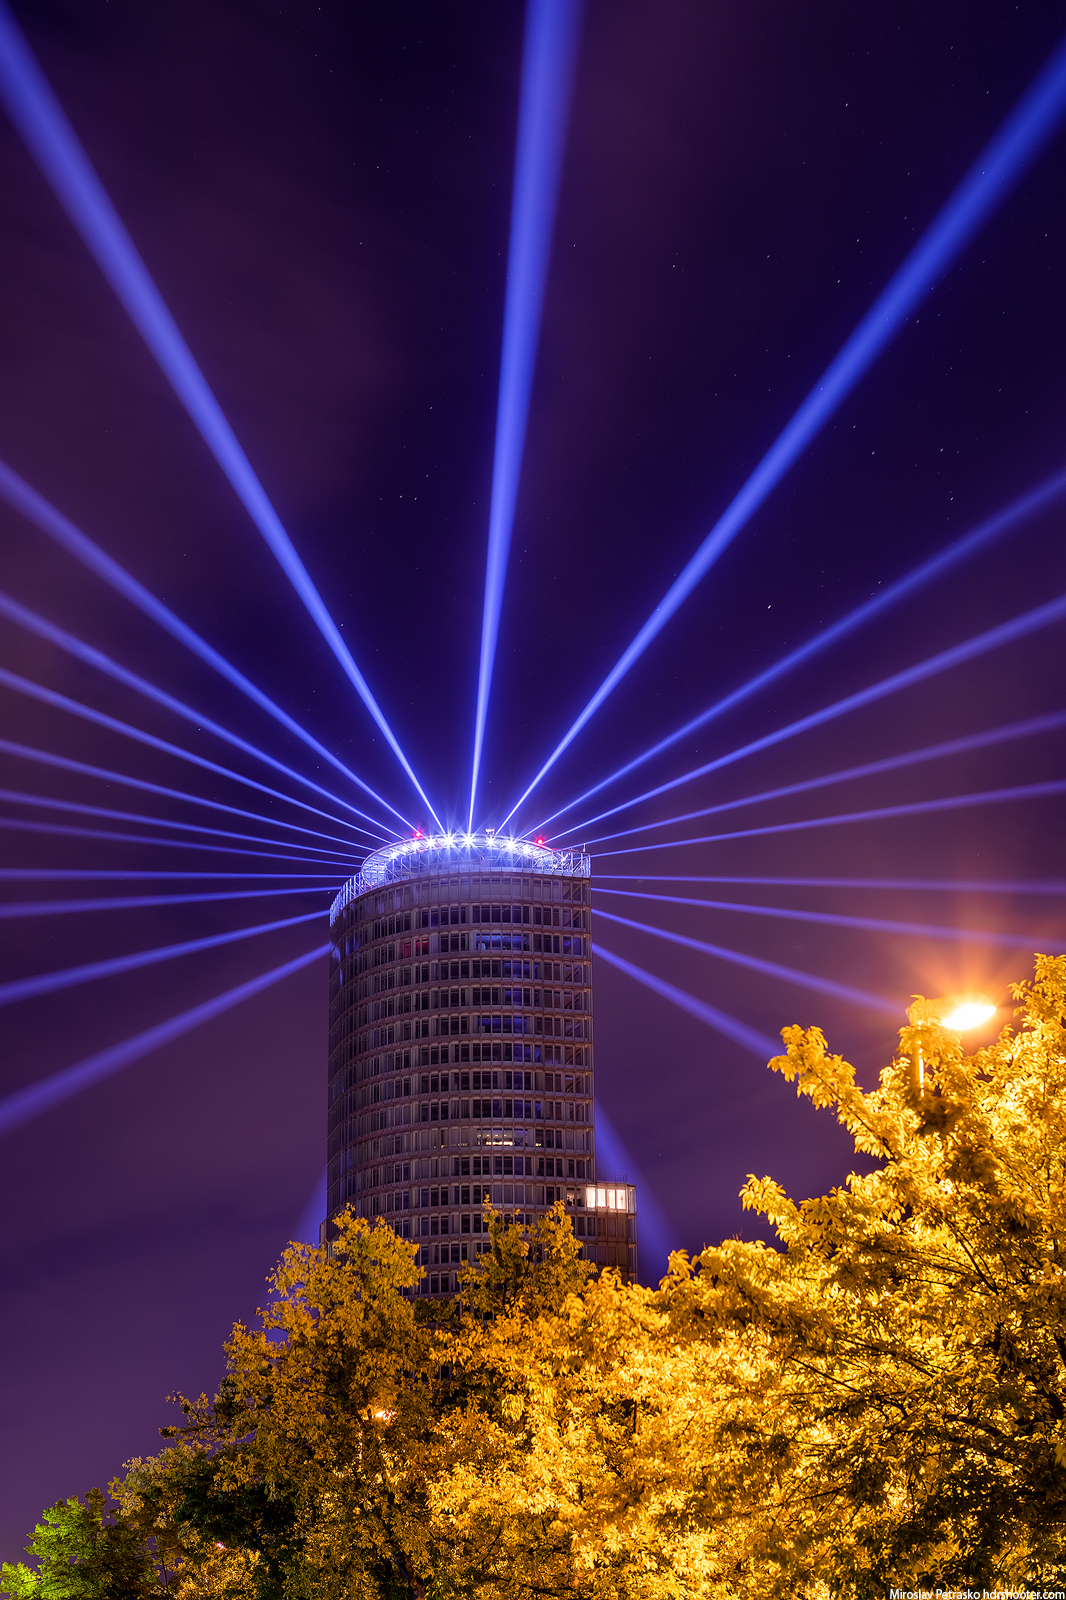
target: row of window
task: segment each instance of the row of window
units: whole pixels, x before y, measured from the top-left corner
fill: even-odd
[[[591,1076],[581,1073],[487,1071],[424,1073],[420,1076],[386,1079],[379,1083],[370,1083],[349,1100],[350,1109],[360,1109],[381,1101],[447,1093],[451,1090],[462,1093],[485,1090],[544,1091],[583,1095],[591,1093]]]
[[[372,890],[346,907],[346,920],[363,921],[377,916],[392,929],[393,922],[401,920],[388,914],[415,905],[448,905],[452,901],[487,900],[524,900],[543,903],[589,903],[590,891],[587,880],[558,874],[539,874],[534,870],[491,876],[478,872],[458,874],[449,877],[421,876],[406,881],[401,885]]]
[[[412,1107],[404,1107],[402,1118],[397,1115],[379,1125],[383,1127],[414,1122],[479,1121],[547,1121],[587,1123],[591,1121],[591,1101],[524,1100],[500,1097],[456,1100],[421,1101]]]
[[[485,979],[520,979],[525,981],[565,983],[569,985],[588,986],[591,981],[591,973],[587,966],[580,964],[498,960],[476,960],[469,961],[430,963],[430,981],[465,979],[469,977]]]
[[[417,1158],[413,1161],[369,1168],[371,1145],[362,1146],[362,1171],[338,1176],[338,1161],[331,1162],[328,1210],[332,1216],[348,1202],[356,1205],[360,1215],[373,1216],[397,1209],[394,1189],[389,1194],[374,1193],[360,1200],[357,1191],[388,1189],[393,1183],[442,1178],[493,1178],[493,1204],[495,1208],[510,1204],[515,1191],[510,1180],[515,1177],[555,1180],[554,1197],[563,1199],[564,1191],[571,1206],[575,1204],[573,1183],[595,1179],[595,1160],[591,1157],[500,1154],[478,1156]],[[457,1186],[433,1183],[437,1193],[447,1197]],[[567,1180],[569,1187],[565,1192],[559,1185],[560,1180]],[[396,1177],[401,1167],[408,1177]],[[373,1146],[374,1157],[378,1156],[377,1146]],[[446,1197],[441,1204],[450,1204]]]
[[[366,1156],[360,1170],[337,1183],[338,1161],[331,1162],[330,1175],[331,1183],[330,1206],[335,1209],[345,1200],[354,1200],[363,1216],[381,1212],[406,1209],[393,1193],[384,1200],[377,1193],[361,1201],[358,1194],[437,1175],[438,1157],[369,1168]],[[451,1158],[452,1176],[456,1178],[509,1178],[569,1179],[571,1183],[595,1177],[594,1159],[571,1156],[532,1156],[495,1154],[490,1156]],[[441,1183],[433,1185],[429,1193],[441,1195],[440,1206],[449,1205],[448,1193],[459,1194],[466,1185]],[[448,1177],[449,1158],[440,1158],[441,1177]],[[341,1174],[352,1151],[346,1151],[339,1160]],[[419,1209],[420,1200],[412,1200],[406,1208]],[[496,1206],[502,1203],[498,1191],[494,1189]],[[405,1174],[410,1169],[409,1177],[400,1178],[401,1167]],[[413,1193],[420,1196],[423,1190],[415,1189]]]
[[[495,1208],[530,1205],[546,1210],[557,1202],[565,1203],[567,1192],[562,1186],[550,1184],[513,1183],[473,1189],[473,1206],[491,1205]],[[404,1237],[427,1237],[488,1232],[489,1219],[480,1211],[404,1216],[397,1227]],[[369,1196],[357,1204],[358,1215],[369,1218],[406,1212],[412,1209],[407,1203],[413,1191],[404,1190]]]
[[[416,1018],[400,1024],[403,1039],[494,1034],[517,1035],[531,1037],[586,1038],[590,1037],[588,1014],[591,998],[589,991],[574,993],[571,1006],[564,1002],[572,997],[569,991],[563,991],[564,1001],[557,1014],[528,1014],[511,1011],[494,1014],[456,1012],[450,1015],[418,1018],[419,1007],[415,1006]],[[355,1025],[359,1028],[411,1013],[411,996],[399,996],[394,999],[365,1003],[355,1015]],[[372,1027],[370,1049],[386,1042],[380,1035],[384,1030]],[[475,1055],[472,1059],[499,1060],[498,1056]],[[393,1030],[392,1043],[402,1036]]]
[[[591,981],[590,970],[582,963],[497,960],[476,960],[428,962],[410,967],[394,967],[363,978],[356,984],[355,997],[361,999],[387,993],[398,989],[450,980],[457,982],[473,979],[517,980],[527,983],[555,982],[588,987]]]
[[[472,1089],[550,1091],[557,1093],[592,1093],[591,1075],[544,1071],[522,1072],[499,1069],[491,1071],[431,1073],[429,1091],[414,1087],[417,1079],[410,1079],[410,1093],[466,1092]],[[469,1063],[471,1046],[462,1043],[451,1048],[446,1045],[391,1052],[353,1062],[342,1074],[333,1073],[330,1086],[331,1104],[357,1083],[413,1067],[447,1065],[450,1058],[458,1064]],[[539,1045],[535,1047],[535,1060],[571,1067],[584,1067],[590,1065],[591,1051],[588,1047]],[[406,1096],[401,1079],[388,1077],[375,1086],[376,1094],[362,1105]],[[349,1095],[347,1109],[354,1109],[357,1101]]]
[[[450,1129],[429,1122],[424,1133],[394,1134],[394,1139],[415,1140],[415,1148],[426,1148],[426,1140],[432,1140],[431,1147],[452,1144],[488,1148],[502,1146],[530,1149],[592,1149],[592,1126],[594,1119],[593,1102],[576,1102],[564,1109],[563,1118],[558,1124],[529,1122],[516,1118],[501,1126],[482,1121],[450,1119]],[[330,1139],[331,1150],[344,1148],[348,1151],[341,1171],[365,1163],[356,1152],[357,1142],[367,1136],[420,1123],[422,1119],[407,1105],[354,1115],[336,1129]],[[516,1113],[525,1102],[512,1102]]]
[[[488,1233],[490,1229],[490,1217],[480,1211],[402,1218],[399,1230],[403,1237],[427,1238]],[[635,1218],[623,1213],[585,1213],[578,1210],[572,1218],[575,1233],[580,1237],[595,1236],[630,1239],[636,1236]],[[516,1185],[512,1205],[533,1205],[544,1208],[564,1199],[564,1195],[552,1186]],[[378,1214],[368,1209],[364,1214],[368,1216]]]
[[[505,953],[588,958],[591,953],[591,942],[585,935],[495,934],[476,932],[417,938],[386,944],[344,957],[339,970],[346,984],[363,974],[413,959],[417,961],[426,956],[448,956],[475,953],[470,965],[476,969],[474,976],[501,976],[484,964]],[[437,963],[429,964],[435,978]],[[418,975],[404,982],[420,982]],[[464,969],[462,976],[471,975]]]
[[[590,887],[586,881],[554,878],[547,880],[525,877],[492,879],[475,877],[458,878],[452,881],[414,881],[397,890],[376,896],[370,895],[346,907],[337,927],[349,932],[358,927],[367,937],[378,939],[410,930],[412,916],[416,926],[428,926],[421,918],[433,916],[433,927],[455,919],[460,906],[465,913],[471,901],[485,909],[485,901],[495,910],[503,908],[514,912],[516,902],[525,901],[526,905],[518,907],[517,921],[532,908],[538,912],[591,903]],[[386,907],[385,900],[394,902]]]
[[[441,930],[454,927],[511,927],[585,929],[589,927],[589,912],[567,906],[553,908],[525,905],[460,904],[436,911],[421,910],[392,919],[338,929],[335,938],[336,951],[343,958],[396,936],[414,935],[417,939],[423,937],[422,930]]]
[[[521,1176],[564,1177],[564,1165],[569,1166],[569,1178],[575,1178],[575,1161],[572,1157],[568,1163],[563,1157],[482,1156],[455,1158],[455,1177],[480,1178]],[[405,1204],[401,1209],[438,1208],[471,1204],[469,1197],[473,1191],[469,1184],[443,1182],[411,1189],[410,1208]],[[411,1170],[429,1164],[425,1159],[413,1162],[397,1162],[375,1167],[365,1174],[367,1188],[374,1189],[409,1183],[429,1174]],[[576,1176],[580,1179],[593,1176],[593,1161],[579,1158],[576,1162]],[[473,1204],[492,1203],[486,1187],[483,1200],[474,1199]]]
[[[522,1160],[541,1160],[544,1151],[567,1151],[573,1156],[592,1156],[594,1149],[594,1127],[508,1125],[504,1126],[453,1124],[449,1127],[439,1126],[381,1136],[383,1129],[365,1126],[374,1123],[379,1114],[364,1114],[351,1118],[333,1133],[330,1144],[329,1180],[343,1179],[347,1197],[368,1187],[366,1168],[382,1156],[404,1156],[420,1150],[462,1149],[466,1151],[507,1152],[516,1163],[515,1172],[522,1173]],[[537,1152],[535,1156],[518,1155],[524,1151]],[[441,1158],[446,1172],[448,1156]],[[555,1156],[557,1171],[561,1157]],[[365,1138],[366,1133],[379,1136]]]
[[[366,1185],[373,1189],[430,1179],[462,1178],[527,1176],[575,1178],[575,1160],[556,1157],[538,1158],[498,1154],[479,1156],[419,1158],[409,1162],[392,1162],[374,1168]],[[578,1178],[594,1177],[594,1161],[579,1159],[576,1164]],[[449,1184],[433,1182],[431,1192],[448,1196]]]
[[[488,1006],[548,1010],[586,1011],[591,1009],[589,990],[557,990],[515,986],[479,986],[447,989],[417,990],[411,995],[401,995],[371,1002],[368,1020],[376,1021],[384,1017],[408,1013]],[[359,998],[368,998],[369,991],[363,993],[364,985],[360,985]]]
[[[555,1045],[538,1037],[535,1043],[509,1043],[469,1042],[465,1039],[456,1044],[424,1045],[411,1052],[425,1064],[482,1062],[526,1064],[553,1061],[575,1064],[588,1062],[591,1050],[583,1046]],[[353,1039],[347,1050],[348,1059],[407,1040],[420,1025],[406,1022],[373,1029]],[[358,1066],[354,1063],[347,1068],[346,1080],[337,1076],[338,1064],[331,1052],[333,1067],[331,1077],[335,1083],[351,1082]],[[558,1037],[571,1039],[573,1030],[571,1020],[557,1017]],[[415,1032],[416,1039],[423,1036]],[[561,1025],[566,1020],[565,1030]]]
[[[462,1044],[420,1047],[421,1066],[454,1063],[512,1061],[511,1045],[504,1045],[502,1057],[499,1042],[491,1044]],[[585,1046],[557,1045],[539,1041],[530,1046],[514,1045],[513,1061],[516,1065],[519,1061],[572,1066],[588,1066],[591,1060],[591,1049]],[[503,1072],[504,1085],[506,1089],[508,1073]]]

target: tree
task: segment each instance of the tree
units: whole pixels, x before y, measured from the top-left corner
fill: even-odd
[[[493,1412],[469,1418],[467,1448],[433,1488],[434,1512],[465,1530],[509,1505],[500,1533],[501,1569],[470,1592],[503,1595],[515,1569],[552,1574],[558,1590],[593,1595],[884,1595],[889,1587],[1005,1587],[1066,1577],[1066,962],[1040,957],[1034,984],[1018,986],[1021,1027],[967,1058],[957,1035],[914,1009],[897,1055],[868,1094],[816,1029],[785,1029],[786,1053],[769,1064],[821,1108],[833,1108],[861,1154],[879,1163],[828,1195],[795,1205],[771,1179],[749,1179],[741,1199],[774,1224],[780,1248],[731,1240],[690,1260],[679,1252],[658,1292],[623,1287],[607,1272],[553,1316],[505,1317],[467,1338],[468,1359],[500,1374]]]
[[[420,1278],[412,1248],[382,1222],[375,1227],[348,1215],[331,1252],[293,1245],[271,1280],[273,1295],[257,1332],[238,1326],[227,1346],[229,1372],[215,1400],[181,1401],[187,1422],[171,1432],[179,1444],[152,1463],[140,1463],[117,1492],[142,1529],[162,1525],[182,1532],[184,1594],[241,1594],[269,1600],[282,1595],[392,1597],[464,1592],[486,1557],[482,1529],[462,1538],[450,1522],[432,1516],[431,1486],[469,1448],[466,1431],[449,1420],[467,1413],[487,1418],[493,1407],[493,1374],[483,1365],[455,1365],[467,1334],[456,1338],[454,1308],[442,1302],[411,1301],[401,1293]],[[463,1326],[474,1339],[482,1321],[538,1306],[557,1307],[584,1284],[589,1273],[561,1206],[529,1233],[490,1214],[491,1252],[464,1275]]]
[[[418,1280],[413,1248],[382,1222],[376,1228],[350,1216],[342,1219],[333,1252],[293,1244],[270,1280],[273,1293],[256,1331],[237,1325],[226,1347],[229,1371],[216,1399],[181,1400],[186,1423],[170,1431],[179,1446],[153,1464],[141,1465],[126,1491],[142,1516],[162,1511],[185,1535],[185,1566],[208,1585],[239,1552],[241,1592],[263,1597],[315,1594],[394,1597],[424,1594],[421,1574],[442,1564],[424,1513],[424,1479],[435,1449],[430,1420],[439,1379],[432,1338],[403,1292]]]
[[[19,1600],[127,1600],[169,1593],[166,1569],[158,1570],[149,1546],[109,1503],[100,1489],[91,1489],[83,1500],[76,1496],[60,1501],[43,1513],[43,1520],[36,1528],[27,1552],[37,1558],[38,1569],[5,1563],[0,1571],[0,1590]]]
[[[847,1062],[828,1054],[820,1030],[785,1029],[787,1054],[770,1063],[818,1106],[832,1105],[860,1151],[880,1164],[828,1196],[794,1205],[771,1180],[749,1180],[742,1201],[771,1220],[784,1248],[779,1254],[752,1246],[705,1251],[692,1272],[678,1262],[664,1291],[674,1325],[703,1340],[707,1323],[742,1330],[775,1381],[763,1395],[741,1386],[749,1435],[739,1435],[729,1484],[750,1494],[753,1474],[765,1503],[753,1551],[781,1573],[773,1593],[832,1573],[832,1591],[864,1595],[894,1584],[1009,1586],[1066,1576],[1066,959],[1037,957],[1035,984],[1015,987],[1023,1026],[967,1058],[957,1034],[931,1020],[919,1003],[876,1092],[863,1095]]]
[[[532,1230],[491,1217],[491,1250],[463,1271],[460,1310],[407,1297],[419,1275],[411,1248],[384,1226],[344,1218],[334,1254],[293,1245],[272,1278],[273,1297],[256,1332],[238,1326],[227,1346],[229,1373],[214,1401],[189,1401],[171,1447],[112,1486],[120,1514],[105,1519],[100,1501],[66,1502],[39,1575],[4,1568],[13,1595],[111,1595],[89,1558],[113,1536],[113,1557],[165,1552],[175,1596],[284,1600],[541,1600],[736,1600],[866,1600],[890,1590],[1066,1584],[1066,958],[1038,958],[1035,983],[1018,986],[1019,1026],[974,1055],[919,1001],[875,1090],[864,1092],[817,1028],[784,1030],[786,1051],[769,1065],[842,1123],[868,1167],[827,1195],[795,1204],[770,1178],[749,1178],[741,1199],[776,1229],[776,1246],[731,1239],[690,1259],[680,1251],[655,1291],[589,1269],[560,1206]]]

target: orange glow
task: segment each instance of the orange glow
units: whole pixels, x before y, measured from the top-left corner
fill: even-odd
[[[958,998],[953,1004],[953,1008],[943,1019],[943,1025],[959,1032],[967,1031],[980,1026],[995,1014],[997,1007],[983,996],[967,996]]]

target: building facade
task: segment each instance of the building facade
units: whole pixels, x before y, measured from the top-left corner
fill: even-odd
[[[418,1241],[425,1294],[454,1294],[461,1265],[489,1248],[486,1206],[529,1225],[555,1202],[564,1202],[586,1257],[636,1278],[636,1211],[634,1186],[598,1174],[596,1153],[589,857],[523,841],[476,834],[418,838],[372,853],[336,897],[330,912],[328,1191],[324,1239],[333,1236],[336,1217],[349,1207],[370,1220],[383,1215],[399,1234]]]

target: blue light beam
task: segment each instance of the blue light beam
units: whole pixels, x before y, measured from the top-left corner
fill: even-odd
[[[1066,947],[1061,940],[1048,940],[1047,935],[1011,934],[997,931],[955,927],[889,919],[855,916],[740,903],[724,902],[646,892],[606,889],[598,885],[595,892],[673,905],[746,914],[774,919],[953,942],[968,942],[1032,951],[1038,948],[1047,953],[1060,954]],[[718,955],[724,954],[717,947],[622,918],[598,908],[597,914],[669,940]],[[864,1003],[881,1005],[899,1015],[900,1005],[870,996]],[[812,980],[808,987],[824,987],[828,994],[843,986],[824,986],[821,980]],[[741,964],[764,966],[752,958],[742,958]],[[790,969],[778,968],[777,975],[786,975]]]
[[[5,2],[0,0],[0,96],[14,125],[157,362],[427,808],[441,825],[407,758],[381,710],[157,288],[79,140]]]
[[[654,936],[724,961],[832,998],[867,1009],[871,1009],[898,1016],[901,1010],[900,1003],[876,994],[796,969],[630,919],[596,907],[595,915],[635,930]],[[714,903],[625,891],[604,890],[597,886],[597,893],[610,893],[626,897],[665,901],[676,904],[709,905]],[[726,907],[726,909],[748,909],[744,907]]]
[[[299,878],[336,882],[334,877],[325,870],[315,873],[219,872],[183,870],[133,869],[108,869],[20,867],[16,868],[0,868],[0,881],[22,882],[41,881],[145,881],[154,880],[255,881],[270,880],[286,882]]]
[[[169,828],[213,838],[233,839],[251,843],[285,844],[295,851],[310,853],[313,847],[287,840],[278,840],[263,836],[253,836],[232,831],[93,805],[89,803],[68,801],[55,797],[22,791],[0,788],[0,801],[80,815],[101,817],[110,820],[134,822],[161,828]],[[342,865],[348,858],[335,851],[325,851],[319,846],[312,858],[316,860],[334,859]],[[306,860],[306,855],[290,857],[295,860]],[[149,836],[144,836],[148,842],[156,842]]]
[[[538,784],[814,439],[1055,133],[1066,109],[1066,43],[1064,39],[983,151],[781,433],[503,821],[502,828]]]
[[[280,920],[147,950],[58,970],[0,984],[0,1007],[90,982],[103,979],[182,957],[299,925],[326,915],[326,910],[322,909]]]
[[[177,800],[192,805],[304,834],[314,839],[342,844],[350,848],[354,841],[317,830],[162,785],[12,741],[0,739],[0,752],[36,764],[101,780],[139,791]],[[160,825],[181,826],[159,818]]]
[[[641,825],[587,841],[589,845],[607,842],[639,833],[804,793],[932,761],[972,752],[1007,742],[1066,728],[1066,710],[1042,715],[983,731],[831,773]]]
[[[182,905],[234,901],[302,894],[321,894],[330,891],[323,885],[304,885],[251,890],[215,891],[173,895],[123,896],[13,902],[0,903],[0,921],[52,915],[75,915],[81,913],[167,907]]]
[[[583,5],[580,0],[528,0],[515,162],[489,528],[468,828],[473,831],[476,798],[508,560],[524,446],[571,95],[579,43]]]
[[[542,832],[552,821],[629,774],[686,737],[735,708],[756,693],[784,677],[932,581],[942,576],[1007,532],[1047,508],[1066,492],[1066,471],[1049,478],[946,547],[834,623],[750,679],[547,817],[530,832]]]
[[[597,853],[596,858],[645,853],[667,849],[806,831],[847,824],[942,812],[1049,797],[1066,793],[1066,779],[1044,782],[843,813],[796,821],[762,826],[711,835],[629,846]]]
[[[600,874],[598,880],[607,878],[614,882],[699,883],[781,887],[838,888],[847,890],[952,893],[956,892],[1066,897],[1066,879],[1032,880],[988,880],[777,876],[630,874]],[[0,870],[0,879],[6,875]]]
[[[595,1119],[598,1172],[602,1171],[604,1164],[615,1180],[634,1182],[638,1190],[638,1202],[641,1256],[645,1261],[648,1249],[663,1262],[667,1262],[672,1251],[679,1248],[677,1228],[667,1216],[647,1181],[604,1110],[599,1099],[595,1104]],[[602,1176],[597,1181],[606,1181]]]
[[[102,652],[0,591],[0,615],[103,674],[225,742],[373,825],[373,830],[334,816],[331,820],[377,840],[397,835],[396,830],[383,824],[218,723],[115,661]]]
[[[410,821],[231,664],[0,459],[0,493],[13,508],[188,649],[338,771],[410,828]]]
[[[151,845],[158,850],[201,850],[213,856],[256,856],[263,861],[294,861],[298,867],[310,867],[314,861],[306,856],[292,856],[281,850],[243,850],[237,845],[203,845],[198,838],[167,838],[153,834],[120,834],[104,827],[77,827],[59,822],[35,822],[21,816],[0,816],[0,828],[11,834],[47,834],[55,838],[87,838],[125,845]],[[25,805],[41,805],[48,803],[42,795],[23,795],[21,802]],[[78,812],[91,810],[90,806],[77,806]],[[155,822],[155,818],[143,818],[147,822]],[[193,877],[202,877],[199,871]],[[156,824],[165,827],[171,824]]]
[[[319,1226],[327,1215],[328,1168],[324,1168],[319,1177],[297,1224],[293,1239],[298,1242],[317,1247],[319,1243]]]
[[[328,953],[330,947],[326,943],[127,1039],[0,1100],[0,1137],[11,1132],[147,1055],[298,972]]]
[[[290,795],[286,794],[165,740],[7,670],[0,667],[0,684],[14,691],[130,739],[247,787],[334,823],[344,822],[335,816]]]
[[[282,851],[250,850],[234,845],[212,845],[196,840],[179,840],[153,835],[124,833],[111,830],[38,822],[30,819],[0,817],[0,830],[33,833],[58,837],[85,838],[97,841],[130,843],[158,848],[172,848],[228,855],[247,856],[268,860],[291,861],[304,868],[313,864],[313,858],[288,854]],[[27,797],[27,803],[40,804],[40,797]]]
[[[1066,594],[897,673],[697,767],[579,823],[561,830],[559,837],[585,830],[594,824],[718,770],[880,700],[1066,619]]]
[[[648,972],[609,950],[599,942],[595,942],[593,948],[597,956],[740,1046],[766,1061],[782,1053],[778,1042],[703,1001]]]

